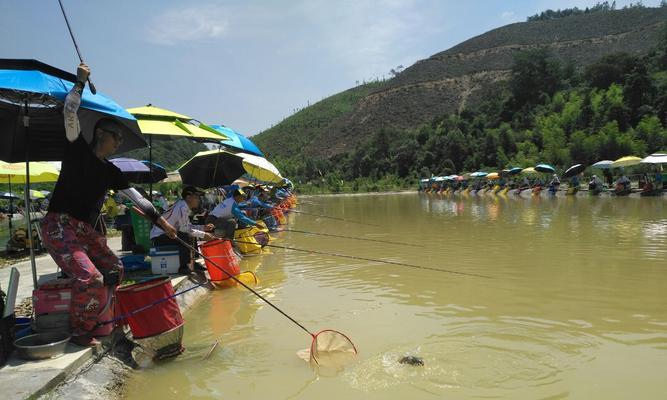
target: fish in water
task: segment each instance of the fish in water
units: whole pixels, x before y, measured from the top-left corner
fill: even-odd
[[[422,358],[415,356],[410,355],[402,357],[399,361],[399,363],[404,364],[406,364],[414,366],[423,366],[424,364]]]

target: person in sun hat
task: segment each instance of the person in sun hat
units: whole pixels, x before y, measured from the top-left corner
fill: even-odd
[[[216,235],[229,239],[234,239],[234,232],[237,227],[260,226],[260,223],[250,218],[239,208],[239,204],[245,200],[246,193],[237,186],[229,188],[230,191],[227,198],[218,204],[211,212],[207,218],[207,223],[211,223],[215,225],[215,231]]]
[[[205,193],[194,186],[185,186],[181,193],[181,198],[162,214],[162,217],[170,223],[177,231],[177,236],[181,239],[188,243],[192,243],[193,239],[212,240],[216,238],[209,232],[215,227],[211,224],[204,226],[192,224],[189,218],[191,211],[198,208],[201,201],[201,196]],[[188,274],[195,268],[190,250],[182,245],[174,238],[169,237],[164,230],[155,225],[151,230],[150,237],[155,247],[166,246],[177,246],[179,250],[180,273]]]
[[[158,224],[170,235],[175,235],[175,229],[157,213],[154,207],[135,190],[131,188],[123,173],[106,159],[117,151],[123,139],[124,127],[121,123],[111,118],[101,118],[95,125],[92,132],[82,132],[77,114],[81,101],[81,96],[90,71],[83,62],[77,69],[77,82],[66,97],[63,112],[66,138],[61,170],[50,200],[47,215],[41,220],[42,243],[64,274],[72,280],[72,296],[70,314],[70,321],[73,343],[83,346],[94,346],[100,343],[93,335],[108,292],[105,286],[115,287],[122,278],[122,263],[107,244],[106,238],[94,229],[94,224],[100,214],[105,194],[110,189],[119,191],[133,202],[154,223]],[[85,137],[93,137],[89,142]]]

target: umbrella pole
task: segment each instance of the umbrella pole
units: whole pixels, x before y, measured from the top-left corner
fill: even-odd
[[[11,175],[8,175],[8,183],[10,196],[9,201],[10,208],[9,209],[9,219],[8,223],[9,227],[9,233],[11,239],[12,222],[13,214],[13,199],[11,195],[12,194],[11,185]]]
[[[152,135],[149,135],[149,170],[153,169],[152,168]],[[152,203],[152,183],[153,185],[152,178],[149,181],[149,191],[148,196],[149,194],[149,199]]]
[[[27,100],[23,102],[25,107],[23,121],[25,132],[25,140],[26,148],[25,146],[26,162],[26,170],[25,193],[24,193],[26,209],[27,229],[27,235],[29,246],[31,264],[33,283],[35,289],[37,289],[37,274],[33,240],[31,215],[30,210],[30,198],[29,189],[30,185],[29,162],[29,124],[28,105]]]

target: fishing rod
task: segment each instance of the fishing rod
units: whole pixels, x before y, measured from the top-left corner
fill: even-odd
[[[425,247],[425,246],[417,244],[397,242],[383,240],[358,237],[338,235],[318,232],[314,232],[292,229],[286,229],[284,228],[278,231],[281,232],[289,232],[300,233],[310,235],[326,236],[331,237],[342,238],[354,240],[367,241],[382,243],[397,245],[400,245],[416,247]]]
[[[84,63],[80,50],[78,46],[71,27],[63,5],[62,0],[58,0],[59,4],[71,38],[78,56],[81,63]],[[91,91],[93,95],[97,93],[96,89],[94,85],[88,76],[88,82],[90,91]]]
[[[298,210],[290,209],[289,212],[293,212],[308,215],[324,218],[336,220],[353,223],[364,225],[379,227],[380,225],[373,224],[360,222],[359,221],[349,220],[341,218],[328,216],[319,214],[311,213],[306,212]]]
[[[296,251],[316,254],[334,256],[344,258],[395,265],[409,267],[418,269],[435,271],[453,274],[469,276],[482,278],[493,279],[491,276],[457,271],[445,269],[429,267],[406,263],[382,260],[356,256],[352,256],[343,254],[304,249],[287,246],[282,246],[267,244],[264,246],[269,247],[283,249]],[[235,240],[236,243],[251,244],[257,245],[257,242],[250,242]]]
[[[181,245],[202,257],[223,272],[230,278],[248,290],[266,303],[307,333],[314,339],[316,338],[316,334],[313,333],[289,315],[259,293],[244,283],[235,276],[230,273],[220,266],[215,262],[200,252],[194,247],[186,242],[177,235],[174,239]],[[133,210],[150,221],[144,212],[135,206],[134,205]],[[222,239],[226,241],[230,239]]]

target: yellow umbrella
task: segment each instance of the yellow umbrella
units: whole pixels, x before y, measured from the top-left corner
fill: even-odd
[[[640,163],[642,159],[640,157],[632,156],[625,156],[616,160],[611,164],[611,168],[615,168],[626,167],[636,165]]]
[[[529,167],[522,170],[521,173],[526,174],[537,174],[538,172],[533,167]]]
[[[279,183],[283,178],[277,168],[265,158],[245,153],[236,153],[243,158],[243,167],[248,174],[259,180],[272,183]]]
[[[194,140],[217,143],[223,140],[228,140],[228,137],[214,129],[204,124],[196,125],[190,122],[192,118],[188,116],[150,105],[146,106],[127,109],[127,111],[134,115],[137,120],[142,134],[160,137],[165,139],[170,138],[179,138],[186,137]]]
[[[499,179],[500,177],[500,175],[496,172],[492,172],[494,173],[490,173],[485,177],[488,179],[492,180]]]
[[[0,161],[0,183],[18,184],[22,184],[26,183],[26,162],[16,163],[7,163]],[[30,162],[29,166],[30,172],[30,183],[40,183],[53,182],[57,181],[59,174],[58,170],[52,165],[48,163],[38,162]]]

